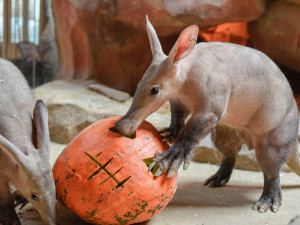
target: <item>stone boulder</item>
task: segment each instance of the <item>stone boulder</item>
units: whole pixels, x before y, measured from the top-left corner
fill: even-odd
[[[84,80],[91,78],[111,87],[133,94],[139,80],[152,60],[148,39],[145,28],[145,15],[148,14],[151,21],[155,27],[165,52],[168,53],[182,30],[189,25],[197,23],[201,29],[227,22],[246,22],[254,20],[261,16],[265,8],[265,0],[217,0],[213,1],[203,0],[193,0],[189,1],[173,0],[101,0],[94,1],[86,0],[53,0],[52,4],[56,26],[56,32],[59,49],[60,66],[57,78],[76,78]]]
[[[282,1],[275,1],[270,4],[267,9],[264,15],[259,19],[253,22],[249,23],[248,28],[249,34],[254,47],[260,50],[265,53],[277,62],[290,68],[300,72],[300,22],[300,0],[284,0]]]
[[[47,106],[49,115],[49,126],[51,141],[62,144],[67,144],[83,129],[93,123],[104,118],[117,115],[124,115],[130,107],[132,100],[131,98],[124,102],[116,101],[114,95],[114,89],[106,90],[107,96],[89,90],[89,85],[97,86],[94,81],[79,82],[77,81],[55,81],[43,85],[33,90],[37,99],[42,99]],[[209,134],[196,146],[193,160],[197,162],[219,164],[222,159],[222,155],[216,149]],[[249,151],[245,144],[243,145],[236,162],[235,168],[257,171],[261,169],[256,159],[254,151]],[[158,130],[169,126],[170,122],[170,108],[169,103],[165,103],[159,110],[148,117],[147,121],[153,124]],[[283,171],[290,171],[287,167],[283,167]],[[119,96],[121,92],[117,91],[115,95]],[[224,143],[227,144],[225,136]]]
[[[120,1],[117,1],[116,8],[116,18],[127,24],[132,24],[137,29],[145,32],[145,14],[149,14],[148,15],[156,29],[159,36],[168,36],[178,34],[186,27],[192,24],[197,24],[200,28],[200,29],[214,26],[220,24],[232,22],[246,22],[254,20],[260,17],[263,13],[265,9],[265,1],[261,0],[251,0],[247,1],[239,0],[216,0],[212,1],[206,0],[192,0],[188,1],[172,0],[159,0],[155,1],[141,0],[124,0]]]
[[[127,111],[131,103],[131,98],[127,101],[122,103],[111,99],[113,94],[112,95],[113,89],[109,92],[109,96],[100,95],[93,91],[89,90],[89,86],[95,83],[95,81],[88,81],[84,82],[74,81],[66,81],[60,80],[58,81],[50,82],[38,87],[39,88],[34,89],[34,93],[37,99],[42,99],[45,103],[48,109],[49,117],[49,128],[51,140],[52,141],[62,144],[68,144],[82,129],[97,121],[109,117],[119,115],[124,115]],[[153,114],[147,118],[155,127],[162,128],[169,125],[169,118],[165,115]],[[115,91],[118,96],[120,91]]]

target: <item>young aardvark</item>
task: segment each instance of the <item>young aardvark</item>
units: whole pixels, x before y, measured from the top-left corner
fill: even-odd
[[[0,225],[20,225],[21,223],[15,210],[15,206],[21,203],[25,204],[29,202],[34,206],[39,213],[45,225],[55,225],[55,213],[56,209],[55,186],[50,163],[50,140],[48,126],[48,112],[46,107],[41,100],[36,101],[31,91],[27,82],[21,72],[11,63],[4,59],[0,59],[0,163]],[[10,186],[12,183],[17,190],[11,195]]]
[[[172,116],[170,127],[162,131],[161,135],[167,139],[174,138],[175,142],[165,153],[157,153],[153,163],[149,166],[150,170],[155,164],[159,165],[159,169],[154,176],[158,176],[163,172],[167,172],[169,176],[173,176],[183,161],[183,170],[188,169],[192,159],[194,146],[209,133],[213,131],[216,145],[223,154],[223,159],[220,168],[217,173],[208,179],[204,184],[213,187],[225,186],[229,179],[239,150],[243,140],[250,146],[255,148],[257,158],[264,174],[264,188],[260,199],[254,204],[253,209],[265,213],[270,207],[273,212],[277,212],[281,204],[281,193],[279,175],[280,168],[286,162],[300,176],[300,167],[297,146],[298,118],[298,112],[291,88],[284,75],[272,60],[259,51],[246,47],[234,44],[213,42],[196,44],[198,33],[198,28],[195,24],[184,29],[167,57],[164,53],[155,31],[147,18],[147,30],[153,56],[152,62],[139,83],[130,108],[126,115],[116,122],[115,127],[122,133],[126,135],[133,133],[144,119],[156,110],[166,101],[170,99]],[[232,134],[229,141],[233,143],[233,148],[225,144],[220,132],[224,133],[228,136]],[[190,112],[191,116],[185,125],[185,119]]]

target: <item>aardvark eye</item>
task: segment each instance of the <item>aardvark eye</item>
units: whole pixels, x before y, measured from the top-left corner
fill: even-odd
[[[33,192],[31,196],[32,200],[37,201],[39,201],[39,197],[35,194]]]
[[[159,92],[159,87],[153,87],[151,90],[151,94],[155,95],[156,94]]]

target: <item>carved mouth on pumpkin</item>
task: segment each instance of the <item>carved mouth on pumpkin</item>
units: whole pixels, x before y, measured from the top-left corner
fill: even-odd
[[[149,166],[153,161],[153,158],[147,158],[142,160],[144,161],[144,162],[147,166],[148,168]],[[152,174],[154,175],[159,168],[159,165],[155,164],[151,170]]]
[[[129,135],[125,135],[120,132],[116,127],[113,127],[109,128],[109,130],[115,133],[117,133],[125,137],[132,139],[136,138],[136,132],[133,133]]]
[[[107,173],[109,177],[107,178],[99,184],[99,186],[106,182],[108,179],[112,178],[117,184],[112,190],[112,191],[115,190],[120,187],[124,188],[124,184],[131,176],[128,177],[121,181],[118,180],[115,175],[120,171],[123,167],[122,167],[112,174],[106,167],[112,160],[114,158],[109,159],[105,164],[100,163],[95,157],[86,152],[84,152],[87,156],[99,166],[99,168],[89,176],[86,180],[87,181],[91,179],[95,176],[102,170],[103,170]],[[96,155],[98,156],[102,153],[100,151],[100,153]]]

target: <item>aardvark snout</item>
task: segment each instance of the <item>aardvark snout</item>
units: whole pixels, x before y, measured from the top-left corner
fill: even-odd
[[[140,123],[139,123],[136,121],[125,117],[121,117],[115,124],[115,127],[122,135],[129,136],[133,135],[135,132]]]

